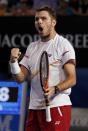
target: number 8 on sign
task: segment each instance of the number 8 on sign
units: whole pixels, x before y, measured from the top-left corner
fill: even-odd
[[[9,89],[6,87],[1,87],[0,90],[0,100],[1,102],[5,102],[9,100]]]

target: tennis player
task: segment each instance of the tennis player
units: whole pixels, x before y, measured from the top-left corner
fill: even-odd
[[[10,59],[10,63],[11,71],[14,77],[18,82],[22,82],[31,75],[31,84],[30,99],[28,115],[25,127],[25,131],[69,131],[70,127],[71,115],[71,106],[72,104],[69,96],[71,92],[71,88],[76,84],[76,72],[75,67],[76,63],[75,58],[75,52],[71,44],[67,39],[60,35],[55,31],[55,27],[57,22],[56,19],[56,15],[54,11],[49,7],[46,7],[46,6],[36,10],[35,17],[35,26],[41,38],[37,41],[33,42],[29,45],[23,58],[18,65],[18,60],[21,53],[19,49],[14,47],[11,51]],[[43,92],[40,84],[39,69],[40,58],[43,51],[47,51],[49,60],[49,74],[48,89],[45,90],[45,93]],[[50,101],[50,105],[51,109],[50,108],[51,116],[51,121],[47,123],[45,116],[45,107],[46,109],[44,95],[48,95]]]

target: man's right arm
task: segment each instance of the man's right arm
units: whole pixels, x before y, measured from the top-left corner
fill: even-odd
[[[19,66],[18,62],[19,56],[20,58],[21,53],[19,49],[20,48],[14,48],[11,50],[10,61],[10,68],[12,75],[14,79],[15,80],[19,82],[23,82],[27,77],[28,76],[28,72],[29,72],[23,65]]]
[[[15,81],[16,80],[17,82],[21,82],[20,83],[25,81],[28,75],[28,71],[25,67],[21,65],[20,70],[21,71],[17,74],[12,74],[12,75]]]

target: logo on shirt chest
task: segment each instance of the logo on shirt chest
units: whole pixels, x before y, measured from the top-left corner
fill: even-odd
[[[48,57],[51,57],[52,55],[53,54],[48,54]]]

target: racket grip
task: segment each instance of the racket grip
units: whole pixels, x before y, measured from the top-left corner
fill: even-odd
[[[49,122],[51,121],[51,115],[50,110],[50,106],[48,106],[50,105],[46,106],[46,121]]]

